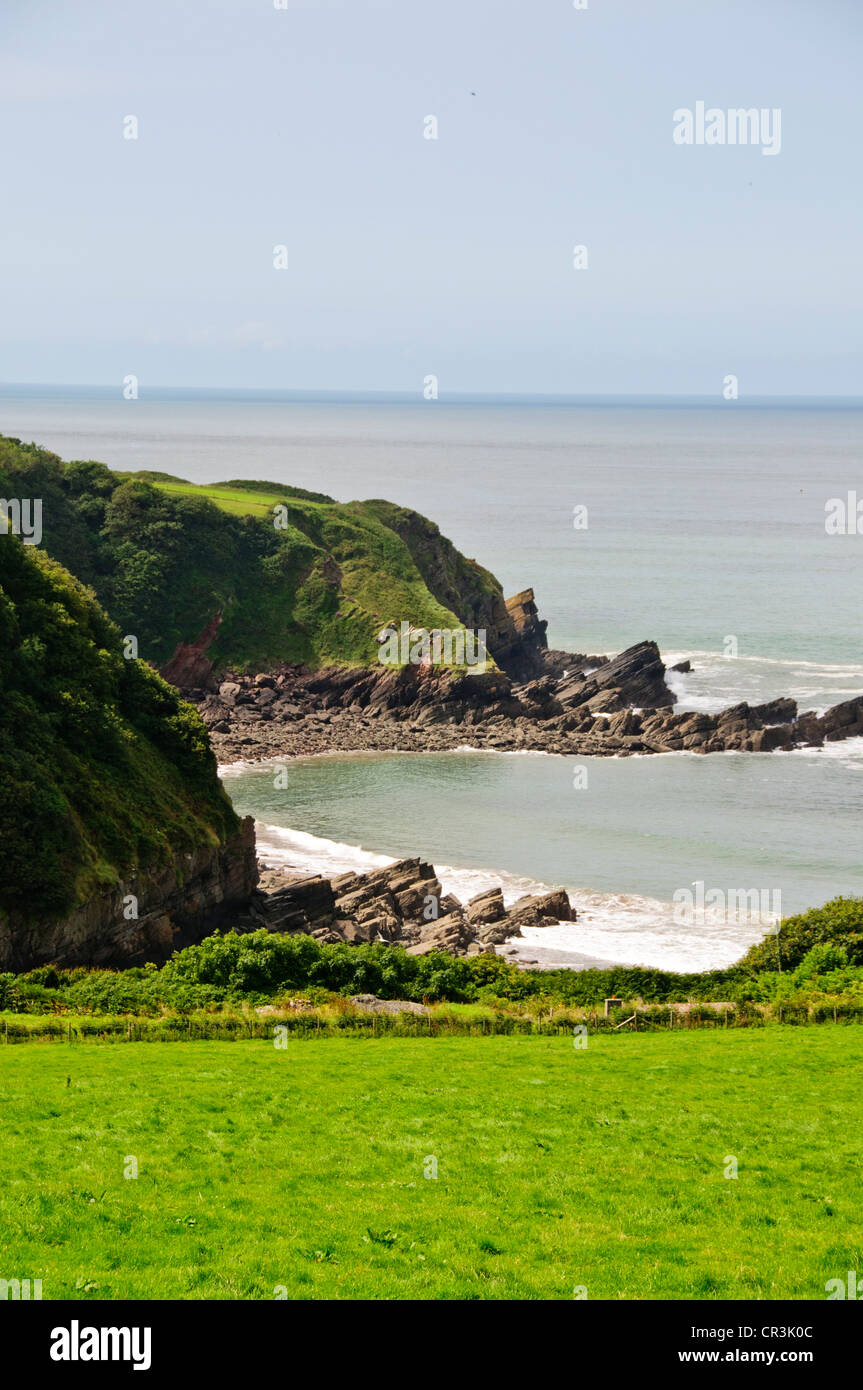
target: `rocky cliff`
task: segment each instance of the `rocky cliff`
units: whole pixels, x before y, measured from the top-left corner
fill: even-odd
[[[258,881],[253,820],[245,818],[238,831],[222,843],[175,855],[161,867],[143,868],[61,917],[49,915],[36,919],[16,913],[0,916],[0,969],[22,971],[44,963],[121,967],[166,960],[175,950],[195,943],[222,926],[229,926],[247,908]]]
[[[484,630],[491,660],[521,679],[534,670],[546,638],[529,594],[511,611],[498,580],[477,562],[462,555],[433,522],[415,512],[381,500],[344,502],[279,483],[238,481],[200,487],[162,473],[118,474],[95,462],[66,463],[49,452],[0,436],[0,495],[43,498],[44,549],[93,589],[109,616],[138,641],[140,654],[181,687],[208,685],[227,669],[262,671],[293,662],[312,670],[333,665],[359,667],[377,664],[380,628],[405,622],[415,629]]]
[[[250,897],[257,879],[252,826],[240,823],[218,779],[215,760],[199,715],[151,667],[125,650],[119,633],[87,590],[57,563],[5,531],[0,537],[0,939],[0,969],[23,969],[40,962],[123,964],[163,958],[175,944],[199,938]]]

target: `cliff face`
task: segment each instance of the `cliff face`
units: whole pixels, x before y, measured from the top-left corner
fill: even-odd
[[[0,541],[0,968],[20,968],[55,959],[70,963],[130,963],[163,957],[174,946],[212,931],[228,909],[246,901],[256,884],[252,828],[240,823],[218,779],[216,763],[201,718],[148,664],[125,654],[120,636],[88,591],[47,555],[4,531]]]
[[[285,665],[358,667],[378,665],[378,633],[389,623],[427,629],[485,629],[489,654],[507,672],[520,678],[532,671],[546,638],[530,598],[510,612],[497,578],[475,561],[462,555],[430,519],[381,500],[339,503],[326,496],[266,482],[195,486],[163,474],[118,475],[96,462],[65,463],[49,452],[0,437],[0,496],[41,497],[44,504],[44,549],[94,590],[99,601],[124,632],[137,635],[141,656],[161,668],[169,681],[188,689],[213,685],[214,675],[227,669],[258,672]]]
[[[253,820],[246,817],[237,832],[220,845],[177,854],[161,868],[143,869],[60,918],[51,916],[29,920],[17,913],[0,918],[0,970],[23,971],[48,962],[68,967],[78,965],[123,967],[165,961],[175,950],[198,942],[247,906],[258,881]]]
[[[386,502],[376,501],[365,505],[403,540],[426,586],[439,603],[451,611],[466,629],[485,629],[487,647],[496,664],[509,675],[521,679],[540,672],[542,662],[539,654],[546,648],[546,622],[539,619],[532,588],[509,599],[504,598],[502,587],[494,575],[476,562],[463,556],[440,531],[437,525],[418,513]]]

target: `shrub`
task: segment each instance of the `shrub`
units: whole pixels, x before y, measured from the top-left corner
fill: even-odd
[[[751,947],[739,963],[741,970],[752,972],[793,969],[801,963],[814,946],[824,943],[832,943],[844,949],[851,964],[863,965],[863,899],[838,897],[823,906],[783,920],[777,937],[771,934]]]

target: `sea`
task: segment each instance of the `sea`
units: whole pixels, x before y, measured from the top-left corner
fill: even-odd
[[[838,399],[459,398],[432,402],[404,397],[189,390],[146,391],[126,402],[119,388],[9,386],[0,386],[0,432],[44,445],[68,459],[97,459],[116,469],[158,469],[199,483],[242,478],[292,483],[345,500],[384,497],[430,516],[457,547],[496,573],[508,595],[532,586],[553,648],[610,655],[643,638],[656,640],[668,665],[690,660],[692,672],[670,676],[680,710],[710,710],[787,695],[814,711],[863,693],[863,533],[830,534],[825,519],[854,493],[863,500],[863,401]],[[413,854],[435,863],[445,888],[462,898],[499,883],[507,900],[556,885],[568,888],[577,921],[527,931],[506,953],[542,967],[637,964],[688,971],[728,965],[784,916],[844,895],[863,895],[863,739],[791,753],[690,755],[578,760],[530,753],[344,754],[291,760],[285,780],[267,763],[221,769],[237,811],[255,816],[263,861],[308,874],[360,870]]]

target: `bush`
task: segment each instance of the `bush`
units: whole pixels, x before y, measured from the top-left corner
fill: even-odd
[[[822,941],[811,948],[797,967],[794,973],[795,981],[800,984],[806,983],[831,972],[840,970],[849,965],[848,953],[845,946],[831,941]]]
[[[772,934],[750,948],[739,963],[741,969],[748,972],[788,970],[800,965],[812,948],[822,943],[831,943],[844,949],[848,962],[855,965],[863,965],[863,899],[838,897],[823,906],[783,920],[777,937]]]

